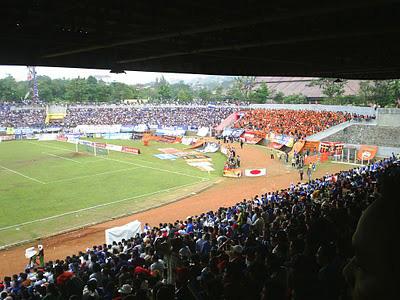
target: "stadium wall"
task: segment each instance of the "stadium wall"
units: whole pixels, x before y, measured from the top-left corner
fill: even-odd
[[[378,126],[400,127],[400,109],[398,108],[380,108],[379,110],[378,108],[377,120]]]

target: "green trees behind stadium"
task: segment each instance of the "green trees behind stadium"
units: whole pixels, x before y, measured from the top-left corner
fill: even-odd
[[[162,76],[154,82],[146,84],[129,85],[124,83],[116,82],[109,83],[91,76],[87,78],[63,79],[52,79],[47,76],[38,76],[39,99],[50,102],[118,102],[122,100],[135,99],[152,102],[178,101],[184,103],[199,99],[209,102],[228,100],[244,101],[254,103],[264,103],[268,102],[283,103],[309,103],[308,99],[302,94],[286,95],[269,89],[266,83],[257,83],[256,77],[252,76],[228,77],[222,79],[189,84],[182,81],[173,83],[169,82]],[[325,97],[318,100],[319,103],[334,104],[344,104],[365,105],[375,103],[382,106],[395,106],[400,96],[400,80],[365,81],[361,81],[358,95],[344,96],[344,88],[346,80],[339,81],[332,78],[322,78],[311,81],[310,86],[318,86]],[[0,80],[0,101],[18,101],[28,97],[29,85],[28,81],[16,81],[11,75]]]

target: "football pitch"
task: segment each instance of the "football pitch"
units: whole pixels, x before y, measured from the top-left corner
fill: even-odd
[[[25,141],[0,142],[0,248],[14,244],[93,224],[161,205],[173,201],[210,186],[222,173],[225,157],[220,153],[208,154],[212,159],[216,171],[208,173],[188,165],[183,159],[169,160],[160,160],[152,155],[161,153],[158,148],[174,148],[183,149],[187,146],[179,144],[169,144],[153,142],[145,148],[140,141],[97,140],[113,144],[136,147],[141,149],[142,154],[138,155],[110,151],[108,155],[95,156],[85,152],[75,152],[75,145],[56,141]]]

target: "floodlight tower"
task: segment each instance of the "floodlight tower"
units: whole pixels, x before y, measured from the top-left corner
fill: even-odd
[[[39,96],[37,78],[37,74],[35,68],[35,66],[28,66],[28,75],[29,89],[28,93],[32,95],[32,100],[33,102],[37,102],[39,100]]]

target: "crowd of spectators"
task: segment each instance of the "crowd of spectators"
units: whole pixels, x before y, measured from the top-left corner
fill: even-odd
[[[37,106],[39,107],[30,106],[28,102],[21,106],[15,106],[15,104],[11,102],[0,102],[0,127],[24,127],[28,126],[35,127],[43,127],[45,120],[46,113],[44,107]]]
[[[146,107],[124,106],[119,106],[114,108],[91,107],[85,108],[81,107],[77,108],[72,107],[68,108],[67,115],[64,121],[65,127],[74,127],[80,124],[92,125],[105,124],[114,124],[131,125],[142,124],[153,125],[176,126],[188,126],[197,128],[204,127],[215,126],[219,125],[221,121],[237,110],[237,109],[230,107]]]
[[[352,258],[351,238],[361,214],[368,205],[378,201],[381,179],[390,172],[399,171],[399,161],[392,157],[373,164],[291,186],[280,191],[270,192],[242,201],[233,206],[207,212],[171,223],[166,223],[151,227],[146,223],[143,233],[131,239],[108,245],[98,245],[64,259],[47,262],[43,268],[31,268],[23,272],[4,279],[0,286],[0,299],[14,300],[27,299],[177,299],[273,299],[277,300],[350,299],[342,272],[343,267],[350,261],[348,267],[355,263]],[[367,271],[358,271],[359,280],[367,280],[361,288],[369,287],[372,274]],[[356,268],[360,268],[361,262],[357,262]]]
[[[352,119],[352,115],[348,113],[324,111],[300,110],[279,109],[273,110],[264,110],[259,109],[255,110],[249,110],[244,112],[240,120],[236,123],[236,127],[251,130],[257,130],[269,133],[270,132],[292,136],[298,139],[301,139],[305,137],[327,129],[327,128]]]

